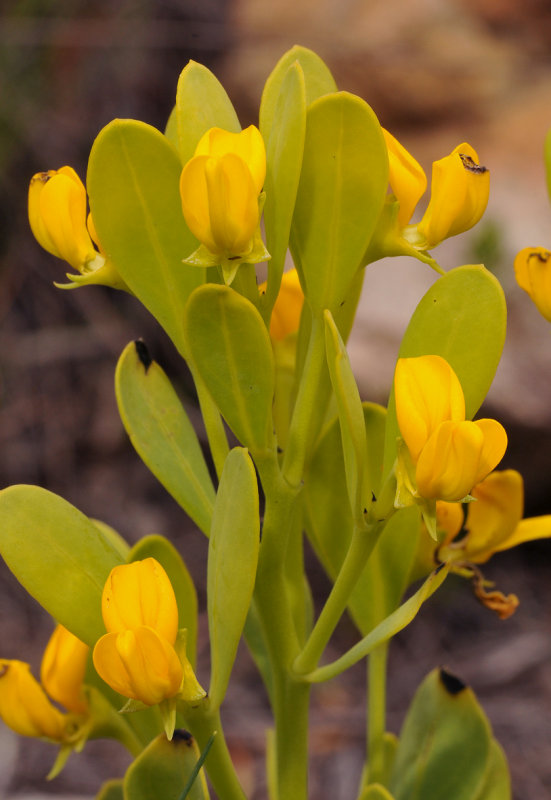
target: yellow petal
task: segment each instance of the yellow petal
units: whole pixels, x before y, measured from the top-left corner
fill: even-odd
[[[478,420],[473,423],[482,431],[484,438],[484,442],[475,481],[475,485],[479,483],[499,464],[505,453],[508,441],[506,432],[502,425],[495,420],[491,419]]]
[[[464,521],[464,514],[462,504],[457,502],[450,503],[443,501],[438,501],[436,505],[436,511],[437,529],[445,533],[445,537],[441,545],[444,546],[452,542],[462,529]]]
[[[206,165],[210,156],[200,155],[193,158],[185,165],[180,178],[180,193],[184,218],[192,234],[213,253],[217,253],[217,246],[212,236],[206,175]]]
[[[264,142],[259,130],[252,125],[238,133],[229,132],[220,128],[212,128],[206,132],[200,140],[195,151],[195,156],[203,155],[217,157],[232,153],[240,157],[246,164],[252,176],[257,198],[260,193],[264,184],[266,169],[266,156]]]
[[[502,541],[495,547],[493,552],[499,552],[516,546],[525,542],[538,540],[545,538],[551,538],[551,515],[544,515],[544,516],[522,519],[510,536]]]
[[[536,248],[525,248],[518,253],[514,261],[515,274],[518,285],[529,295],[539,311],[547,320],[551,322],[551,252],[546,249],[540,247]]]
[[[457,376],[446,360],[435,354],[413,358],[403,358],[398,360],[395,375],[395,395],[397,419],[401,434],[415,463],[418,459],[421,451],[431,435],[441,423],[448,420],[457,421],[464,420],[465,414],[464,395]]]
[[[116,633],[144,626],[152,627],[172,645],[175,641],[178,630],[178,611],[174,590],[163,567],[153,558],[115,567],[111,572],[105,585],[102,598],[102,613],[107,632]]]
[[[293,268],[283,274],[279,292],[273,308],[270,323],[270,338],[280,341],[289,335],[298,331],[304,300],[304,295],[300,283],[297,270]],[[263,283],[258,287],[261,294],[266,291],[267,284]]]
[[[392,134],[383,128],[383,134],[385,138],[389,160],[389,181],[392,191],[400,205],[398,220],[401,228],[405,227],[410,220],[417,204],[427,187],[427,180],[424,171],[420,165]]]
[[[60,703],[69,711],[76,713],[84,713],[87,709],[87,704],[82,692],[82,688],[88,655],[89,647],[61,625],[57,625],[45,649],[41,666],[41,682],[44,688],[52,699]]]
[[[524,502],[523,481],[521,475],[513,470],[493,471],[471,491],[476,500],[468,505],[466,525],[467,534],[463,542],[463,550],[465,558],[474,563],[484,563],[498,549],[500,544],[509,539],[517,527],[522,517]]]
[[[9,727],[20,735],[35,737],[44,737],[57,741],[62,741],[64,732],[65,717],[48,699],[42,688],[31,673],[29,664],[15,660],[0,660],[0,716]]]
[[[206,164],[206,175],[211,231],[217,250],[231,256],[245,256],[252,248],[254,234],[259,223],[258,195],[254,186],[252,177],[247,165],[239,156],[229,153],[218,158],[209,159]]]
[[[431,198],[427,209],[417,228],[418,232],[426,241],[427,250],[435,246],[445,239],[470,229],[481,217],[487,205],[489,193],[489,170],[479,165],[477,153],[465,142],[454,149],[450,155],[433,163],[431,187]]]
[[[457,502],[469,494],[475,483],[484,444],[484,433],[475,423],[469,421],[455,422],[441,422],[441,424],[432,435],[420,454],[416,469],[416,484],[420,496],[427,499],[444,500],[448,502]]]
[[[132,630],[107,634],[96,643],[93,654],[95,668],[104,681],[123,696],[140,701],[148,705],[154,705],[177,694],[181,686],[183,675],[182,667],[173,646],[153,629],[143,626]]]

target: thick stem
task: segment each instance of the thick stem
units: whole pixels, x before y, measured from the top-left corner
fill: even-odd
[[[384,737],[386,729],[386,687],[388,643],[386,642],[377,647],[368,657],[368,707],[367,711],[368,775],[370,783],[383,782],[385,774],[385,748]]]
[[[277,762],[277,800],[307,800],[308,794],[308,718],[310,687],[305,684],[296,683],[288,678],[284,678],[276,684],[275,699],[276,744]]]
[[[349,548],[331,592],[309,637],[303,649],[294,662],[293,669],[295,673],[303,675],[313,671],[316,667],[328,642],[345,610],[352,592],[378,539],[378,535],[382,529],[382,523],[377,523],[371,526],[355,529]]]

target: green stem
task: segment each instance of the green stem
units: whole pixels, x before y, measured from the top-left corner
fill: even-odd
[[[318,389],[325,360],[325,336],[323,319],[315,316],[312,321],[312,328],[302,376],[290,425],[283,463],[282,472],[288,483],[294,487],[300,486],[303,474],[307,450],[311,435],[312,411],[316,404]]]
[[[252,264],[242,263],[239,268],[232,284],[233,288],[253,303],[258,308],[260,298],[256,276],[255,266]]]
[[[219,713],[206,710],[203,705],[198,708],[187,710],[185,714],[185,723],[197,741],[201,753],[208,744],[212,735],[216,732],[212,745],[205,761],[205,767],[216,794],[224,800],[247,800],[237,776],[233,763],[226,744]]]
[[[368,752],[368,775],[369,783],[383,783],[385,775],[385,750],[384,737],[386,729],[386,689],[388,642],[385,642],[372,651],[368,658],[368,709],[367,730]]]
[[[313,671],[316,667],[328,642],[345,610],[352,592],[378,539],[378,535],[382,531],[383,523],[376,523],[366,528],[355,528],[349,548],[331,592],[309,637],[303,649],[294,662],[293,669],[296,674],[304,675]]]
[[[274,715],[276,726],[277,782],[277,800],[307,800],[308,792],[308,717],[310,690],[310,685],[297,683],[285,676],[282,680],[276,682]]]

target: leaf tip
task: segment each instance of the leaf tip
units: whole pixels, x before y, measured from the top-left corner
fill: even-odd
[[[440,668],[439,674],[440,680],[446,691],[453,696],[460,694],[463,690],[467,688],[466,684],[464,683],[457,677],[443,668]]]
[[[149,351],[143,340],[139,339],[134,341],[137,356],[139,360],[143,366],[146,374],[153,360],[150,355]]]

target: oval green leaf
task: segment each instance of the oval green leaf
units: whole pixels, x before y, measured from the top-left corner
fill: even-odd
[[[386,196],[388,181],[388,157],[381,127],[371,108],[361,99],[348,93],[342,92],[319,97],[308,109],[303,161],[291,233],[291,248],[305,294],[315,314],[328,307],[334,313],[346,297],[372,235]]]
[[[191,291],[205,280],[203,269],[184,265],[181,261],[196,249],[198,243],[187,227],[182,214],[179,186],[181,163],[177,153],[166,137],[150,125],[132,120],[114,120],[103,129],[95,140],[90,156],[87,180],[91,211],[100,242],[130,289],[166,330],[178,349],[182,352],[182,320],[184,306]]]
[[[120,356],[115,375],[115,389],[120,416],[133,445],[143,461],[166,489],[204,533],[208,535],[214,502],[215,493],[211,478],[195,431],[170,381],[160,366],[151,359],[143,342],[130,342]]]
[[[211,650],[211,677],[209,695],[211,707],[217,709],[223,701],[251,601],[255,582],[260,540],[259,502],[257,478],[254,466],[246,450],[242,448],[234,448],[226,459],[217,495],[209,544],[207,579],[207,604]]]
[[[275,380],[275,372],[271,342],[262,318],[252,303],[229,287],[210,284],[196,290],[192,295],[186,308],[184,323],[187,345],[196,369],[223,416],[238,439],[254,454],[268,450],[273,446],[272,404]]]
[[[200,752],[194,739],[186,730],[176,730],[171,741],[163,734],[154,739],[135,760],[128,769],[124,778],[124,800],[181,800],[183,793],[200,757]],[[208,800],[209,796],[204,772],[202,770],[195,780],[186,796],[188,800]]]
[[[27,591],[39,602],[52,617],[71,631],[79,638],[91,646],[105,633],[101,612],[101,597],[105,582],[112,567],[125,562],[118,550],[95,523],[62,498],[37,486],[17,485],[0,491],[0,552],[7,565]]]

